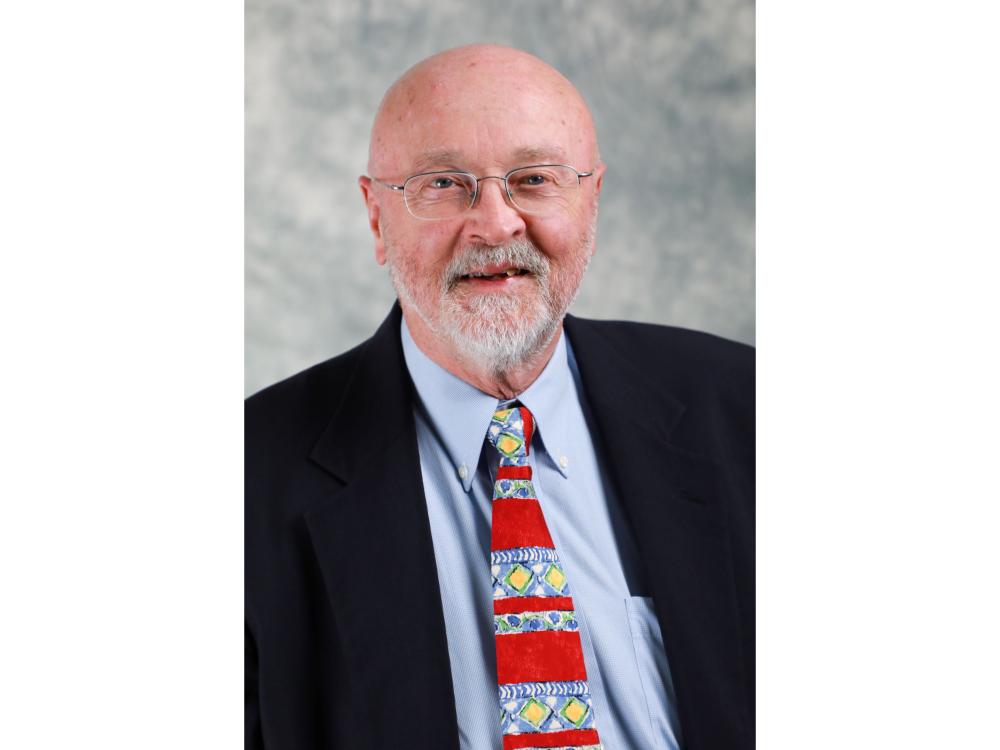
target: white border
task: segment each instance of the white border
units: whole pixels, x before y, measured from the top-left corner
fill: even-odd
[[[758,309],[760,464],[758,506],[758,748],[967,748],[996,746],[1000,737],[995,717],[1000,671],[1000,542],[998,351],[998,210],[997,11],[990,3],[764,3],[758,9]]]
[[[0,576],[4,614],[0,621],[0,747],[47,748],[92,745],[108,748],[236,747],[241,733],[242,487],[242,8],[237,4],[187,3],[167,5],[100,3],[19,3],[5,10],[0,30],[0,89],[5,97],[0,158],[0,303],[3,407],[0,416]]]

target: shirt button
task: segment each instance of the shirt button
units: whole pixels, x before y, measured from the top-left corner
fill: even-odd
[[[563,455],[559,457],[559,465],[564,469],[568,467],[569,461],[567,457]]]
[[[467,467],[463,463],[458,469],[458,474],[461,479],[464,480],[468,477],[468,471]]]

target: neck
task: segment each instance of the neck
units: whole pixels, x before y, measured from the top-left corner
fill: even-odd
[[[536,380],[550,360],[562,334],[562,322],[543,349],[519,362],[504,372],[498,372],[470,361],[454,348],[453,344],[435,335],[419,315],[404,306],[404,317],[411,336],[420,350],[439,366],[481,391],[500,399],[512,399],[522,393]]]

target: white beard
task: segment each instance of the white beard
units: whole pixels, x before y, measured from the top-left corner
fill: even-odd
[[[419,303],[415,288],[418,281],[395,261],[396,255],[389,246],[387,255],[391,279],[401,301],[416,311],[424,323],[436,336],[448,341],[459,358],[478,369],[500,376],[540,353],[549,345],[578,290],[593,251],[595,220],[585,238],[586,252],[580,254],[567,289],[552,289],[551,261],[528,240],[515,240],[501,246],[474,246],[457,255],[449,264],[436,283],[437,301],[436,309],[426,309]],[[478,268],[493,264],[522,268],[531,272],[539,292],[528,297],[516,293],[498,292],[460,296],[456,288],[460,277]],[[433,297],[429,289],[425,289],[424,300]]]
[[[440,298],[440,329],[465,360],[494,373],[504,373],[543,350],[551,340],[563,316],[554,303],[550,285],[550,262],[529,241],[520,240],[503,246],[471,250],[451,262],[444,275],[449,288]],[[454,288],[459,277],[475,268],[493,264],[530,269],[538,292],[526,298],[513,293],[498,292],[458,297]]]

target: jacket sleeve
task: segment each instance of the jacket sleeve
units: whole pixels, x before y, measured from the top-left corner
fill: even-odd
[[[258,683],[258,657],[255,639],[248,625],[245,630],[245,750],[264,750],[264,745],[261,724]]]

